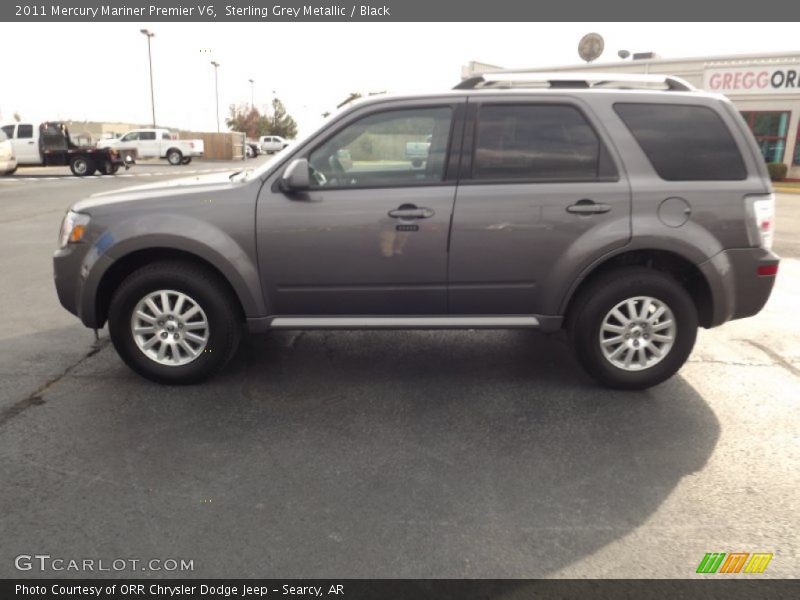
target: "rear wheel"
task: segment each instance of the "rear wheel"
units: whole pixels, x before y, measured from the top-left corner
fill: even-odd
[[[14,167],[14,168],[3,173],[4,176],[12,175],[13,174],[17,171],[18,167]]]
[[[241,333],[241,324],[237,302],[232,293],[216,275],[199,266],[183,262],[161,262],[144,267],[127,277],[115,292],[111,301],[108,320],[110,337],[119,355],[128,366],[141,375],[156,382],[172,384],[192,384],[205,380],[221,370],[237,349]]]
[[[687,359],[694,345],[698,324],[697,309],[687,291],[670,275],[647,268],[631,267],[608,272],[589,284],[576,299],[568,317],[569,336],[574,350],[580,363],[590,375],[605,385],[620,389],[644,389],[664,381],[677,372]]]
[[[181,164],[183,159],[182,153],[177,149],[170,149],[167,153],[167,159],[170,164],[176,166]]]
[[[183,157],[181,161],[182,166],[183,165],[187,165],[191,163],[192,161],[192,157]]]
[[[84,156],[76,156],[71,159],[69,166],[72,173],[76,176],[82,177],[92,175],[97,170],[92,160]]]

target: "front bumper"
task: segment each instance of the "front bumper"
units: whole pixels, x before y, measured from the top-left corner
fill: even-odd
[[[96,244],[84,243],[76,243],[57,250],[53,257],[54,281],[58,298],[64,308],[79,318],[85,326],[92,328],[101,328],[103,324],[97,310],[96,295],[100,280],[113,261],[107,256],[99,252]]]
[[[711,327],[719,325],[729,320],[743,318],[757,314],[764,306],[768,300],[775,282],[776,275],[759,275],[759,267],[777,267],[780,261],[779,257],[770,251],[760,248],[739,248],[722,251],[698,266],[710,285],[713,303]]]

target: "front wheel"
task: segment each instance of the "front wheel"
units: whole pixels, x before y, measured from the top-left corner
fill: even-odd
[[[174,166],[181,165],[183,158],[182,153],[177,149],[170,149],[167,153],[167,159],[169,163]]]
[[[96,168],[92,160],[83,156],[77,156],[71,159],[69,166],[71,171],[74,175],[79,177],[88,176],[94,174]]]
[[[602,275],[580,292],[568,316],[569,337],[579,362],[590,375],[607,386],[619,389],[644,389],[662,382],[677,372],[691,353],[695,341],[698,324],[697,309],[688,292],[670,275],[647,268],[631,267],[614,270]]]
[[[137,270],[125,279],[112,296],[108,321],[110,337],[119,355],[128,366],[144,377],[160,383],[175,384],[189,384],[201,382],[218,372],[235,353],[241,334],[241,320],[237,302],[232,293],[219,278],[207,270],[194,264],[176,261],[155,263]]]
[[[192,161],[192,157],[183,157],[181,161],[182,166],[183,165],[187,165],[191,163]]]
[[[4,176],[8,176],[13,174],[17,171],[18,167],[14,167],[14,168],[3,173]]]

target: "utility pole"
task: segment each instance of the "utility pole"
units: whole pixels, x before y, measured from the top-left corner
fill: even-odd
[[[217,130],[218,134],[220,131],[219,116],[219,105],[218,82],[218,68],[221,64],[216,61],[212,60],[211,63],[215,69],[215,85],[216,107],[216,112]]]
[[[248,80],[251,86],[251,111],[254,107],[254,79],[250,79]]]
[[[148,49],[149,67],[150,78],[151,96],[152,124],[154,129],[156,126],[156,122],[154,102],[153,70],[152,67],[151,40],[155,35],[155,34],[147,29],[140,29],[140,33],[144,34],[147,38]]]

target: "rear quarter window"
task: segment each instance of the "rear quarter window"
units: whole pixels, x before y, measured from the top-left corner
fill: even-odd
[[[672,104],[640,103],[615,103],[614,109],[633,135],[659,176],[665,180],[676,181],[742,180],[747,177],[746,168],[737,144],[724,122],[714,110],[704,106]]]

